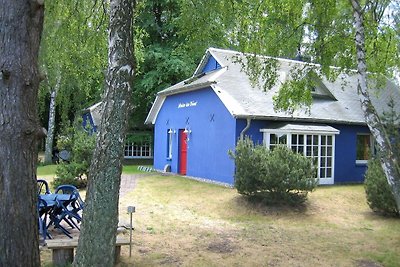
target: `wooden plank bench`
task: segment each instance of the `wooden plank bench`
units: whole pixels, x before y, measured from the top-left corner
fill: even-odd
[[[69,263],[72,263],[74,258],[74,250],[78,245],[78,239],[52,239],[50,240],[46,240],[47,248],[52,250],[52,261],[55,266],[64,266]],[[118,263],[120,259],[121,246],[130,244],[129,239],[124,237],[117,236],[115,247],[115,263]]]

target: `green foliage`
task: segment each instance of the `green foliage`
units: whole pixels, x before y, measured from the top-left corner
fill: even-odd
[[[367,198],[367,202],[371,209],[378,212],[388,215],[400,216],[399,210],[398,209],[392,192],[382,168],[381,164],[379,159],[371,159],[368,164],[368,168],[365,177],[365,189]]]
[[[394,98],[390,98],[387,108],[388,108],[384,113],[383,111],[383,115],[381,119],[386,131],[388,136],[389,136],[393,155],[400,155],[400,116],[396,111],[396,104],[393,99]],[[398,163],[397,165],[397,169],[399,169]]]
[[[278,202],[301,203],[305,201],[307,197],[307,193],[313,191],[317,185],[317,181],[311,160],[299,154],[294,152],[285,146],[278,146],[272,150],[267,149],[261,145],[254,145],[250,138],[246,138],[238,142],[235,152],[230,152],[230,156],[234,158],[236,167],[235,180],[235,187],[241,195],[260,197],[269,201]]]
[[[127,134],[125,141],[127,143],[152,143],[153,136],[152,132],[147,132],[149,133],[143,132],[133,132],[135,133],[131,133]]]
[[[134,108],[133,115],[130,120],[130,128],[141,128],[157,92],[166,88],[186,78],[191,75],[198,59],[195,59],[192,52],[189,47],[185,46],[187,42],[183,36],[178,34],[178,24],[176,22],[181,14],[181,7],[179,1],[175,0],[159,0],[155,1],[146,1],[138,3],[135,21],[135,31],[139,32],[141,37],[140,43],[140,47],[135,47],[136,54],[140,54],[140,60],[137,55],[137,62],[140,61],[136,73],[133,98],[132,100]]]
[[[107,18],[102,1],[95,2],[74,0],[70,1],[55,1],[46,1],[46,8],[44,26],[39,58],[41,71],[46,75],[46,80],[41,85],[39,96],[39,108],[42,124],[47,126],[48,114],[48,104],[50,93],[55,86],[58,76],[62,78],[56,100],[56,135],[60,129],[59,125],[68,123],[84,108],[99,100],[104,82],[104,76],[103,72],[106,68],[107,60]]]
[[[66,129],[64,135],[59,136],[57,146],[60,151],[64,149],[70,151],[71,155],[69,162],[62,162],[57,166],[56,175],[57,176],[54,180],[53,185],[55,187],[62,184],[72,184],[78,187],[85,187],[87,182],[86,181],[95,145],[95,136],[89,134],[81,129],[80,126],[75,126],[78,128],[69,127]]]

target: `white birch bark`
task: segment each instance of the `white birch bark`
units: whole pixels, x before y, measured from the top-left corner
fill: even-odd
[[[61,74],[62,73],[58,72],[55,86],[51,92],[49,108],[49,114],[48,127],[46,140],[45,147],[45,156],[44,163],[47,164],[51,164],[52,162],[52,153],[54,137],[55,120],[55,116],[56,100],[57,93],[60,87],[61,81]]]
[[[378,148],[382,153],[381,164],[395,199],[399,211],[400,209],[400,186],[398,166],[396,162],[396,155],[393,154],[393,150],[390,141],[376,110],[375,109],[372,104],[367,90],[368,86],[367,81],[367,67],[365,55],[365,38],[363,20],[363,11],[358,0],[349,0],[353,8],[353,14],[355,21],[356,36],[355,39],[357,55],[357,67],[359,75],[358,84],[358,88],[362,109],[369,129],[375,139]]]

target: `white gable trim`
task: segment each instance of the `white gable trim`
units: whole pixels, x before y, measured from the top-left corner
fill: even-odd
[[[241,106],[230,94],[226,92],[216,84],[212,84],[211,87],[215,93],[219,98],[223,104],[227,109],[232,116],[235,117],[237,113],[238,114],[244,114],[245,112],[243,108]]]
[[[293,124],[287,123],[289,124],[280,125],[280,127],[276,127],[265,129],[260,129],[260,132],[276,133],[277,134],[291,132],[289,133],[310,134],[333,134],[335,135],[340,134],[340,131],[333,127],[326,125],[319,125],[297,124]]]
[[[165,95],[157,95],[155,101],[152,106],[148,115],[145,121],[145,124],[155,124],[157,117],[161,108],[162,107],[166,97]]]

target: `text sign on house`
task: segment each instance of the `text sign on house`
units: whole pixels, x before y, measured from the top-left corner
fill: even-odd
[[[199,102],[195,101],[189,101],[191,102],[179,103],[178,105],[178,109],[183,108],[193,107],[197,106],[197,103]]]

